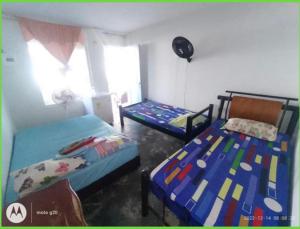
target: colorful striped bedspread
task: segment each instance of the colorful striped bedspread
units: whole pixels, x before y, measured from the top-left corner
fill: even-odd
[[[229,132],[221,128],[225,122],[221,120],[217,120],[206,130],[187,145],[168,158],[151,172],[151,190],[160,199],[165,201],[166,205],[182,220],[191,225],[220,226],[262,226],[266,225],[277,226],[288,224],[289,217],[288,213],[289,191],[289,169],[292,150],[290,146],[288,136],[279,133],[275,142],[270,142],[233,132]]]
[[[156,102],[149,100],[123,108],[123,112],[128,115],[132,116],[138,119],[153,125],[159,126],[179,134],[185,134],[186,130],[186,126],[185,125],[181,127],[170,124],[171,121],[181,116],[195,113],[185,109],[164,104]],[[194,129],[202,125],[208,118],[204,115],[200,115],[199,118],[199,122],[194,124],[193,129]]]

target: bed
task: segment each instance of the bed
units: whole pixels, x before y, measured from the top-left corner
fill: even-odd
[[[167,224],[164,219],[164,206],[168,207],[178,218],[183,225],[226,226],[284,226],[290,224],[292,191],[294,147],[291,141],[291,136],[295,129],[299,115],[297,106],[289,105],[290,101],[298,99],[229,91],[230,95],[217,97],[221,99],[218,118],[213,124],[181,149],[176,152],[151,171],[146,169],[142,173],[142,214],[146,216],[149,209],[158,214],[148,203],[148,190],[152,192],[163,204],[163,222]],[[289,124],[285,128],[285,133],[278,133],[274,141],[268,141],[236,132],[227,130],[223,127],[227,120],[227,111],[233,94],[237,94],[284,100],[283,111],[279,124],[279,130],[283,122],[283,116],[290,112]],[[223,109],[227,100],[227,105],[225,115]]]
[[[119,106],[121,126],[124,126],[124,117],[134,120],[140,123],[185,141],[187,142],[197,135],[211,124],[213,106],[211,103],[208,107],[197,113],[184,109],[156,102],[151,100],[146,99],[142,102],[138,103],[125,107]]]
[[[80,193],[89,192],[89,187],[98,187],[98,182],[108,177],[112,174],[117,175],[116,171],[120,170],[121,174],[126,171],[125,167],[136,168],[139,164],[139,156],[136,142],[121,135],[111,126],[96,116],[91,115],[87,115],[49,124],[22,130],[15,135],[13,151],[10,166],[10,173],[5,198],[5,203],[7,204],[15,201],[29,192],[42,189],[50,185],[58,180],[69,179],[72,188]],[[99,141],[93,141],[93,145],[89,144],[72,152],[72,154],[61,156],[59,152],[69,150],[70,146],[74,147],[74,141],[78,145],[78,140],[86,139],[90,142],[92,137]],[[46,171],[47,173],[43,181],[45,185],[41,186],[32,183],[32,179],[28,180],[16,180],[25,175],[25,178],[32,177],[39,175],[39,179]],[[55,176],[47,175],[53,171],[47,170],[52,164],[60,166],[54,172]],[[18,181],[22,182],[22,186],[18,185]],[[29,176],[28,171],[34,171]],[[32,188],[26,190],[31,184]],[[119,140],[118,144],[113,140]],[[32,185],[36,185],[34,190]],[[32,165],[36,165],[33,169]],[[71,169],[73,165],[74,169]]]

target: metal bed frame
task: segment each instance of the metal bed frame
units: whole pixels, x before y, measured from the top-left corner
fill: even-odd
[[[288,104],[292,101],[298,101],[298,99],[296,98],[285,97],[269,95],[242,92],[226,90],[225,92],[230,94],[228,96],[224,96],[220,95],[217,97],[220,101],[217,119],[222,119],[227,120],[228,116],[228,111],[229,105],[232,99],[233,95],[243,95],[263,98],[267,98],[279,100],[283,100],[284,104],[282,107],[283,113],[282,111],[281,117],[277,126],[280,131],[283,122],[287,111],[292,112],[286,131],[284,133],[291,137],[295,134],[299,119],[299,106]],[[166,205],[164,200],[162,200],[162,215],[160,215],[154,208],[149,205],[148,195],[150,191],[150,173],[154,168],[146,168],[141,171],[141,200],[142,217],[148,216],[149,210],[156,216],[161,219],[163,225],[169,226],[165,219],[165,209]],[[292,164],[290,165],[289,172],[290,175],[289,180],[290,193],[289,197],[288,210],[288,215],[291,216],[292,202],[294,172],[294,155],[293,153],[291,158]],[[227,103],[224,114],[222,117],[225,102]],[[180,225],[185,225],[185,222],[180,221]],[[290,224],[290,218],[289,220],[289,226]]]
[[[277,126],[279,130],[281,129],[284,118],[287,111],[291,111],[292,115],[287,129],[285,132],[287,135],[292,136],[294,130],[298,121],[299,117],[299,107],[294,105],[290,105],[291,100],[292,101],[298,101],[298,99],[296,98],[285,97],[268,95],[263,94],[247,93],[243,92],[233,91],[226,90],[226,93],[229,93],[229,96],[220,96],[219,94],[218,98],[220,102],[217,119],[222,119],[222,115],[225,102],[227,103],[226,108],[224,116],[225,116],[224,119],[227,120],[228,118],[228,110],[230,102],[231,101],[234,94],[240,95],[244,95],[256,97],[267,98],[279,100],[283,100],[284,101],[284,105],[282,107],[283,112],[279,121],[278,126]]]
[[[129,115],[124,112],[124,108],[127,108],[138,104],[140,103],[136,103],[125,107],[119,106],[120,120],[121,126],[124,127],[124,117],[126,117],[140,123],[144,125],[162,132],[169,135],[185,141],[185,143],[187,143],[196,136],[209,126],[210,126],[212,122],[213,104],[209,104],[209,106],[191,116],[187,117],[186,132],[184,135],[176,133],[161,126],[152,124],[145,121],[137,118],[131,115]],[[192,124],[194,119],[208,111],[208,120],[204,123],[198,127],[197,126],[196,130],[192,131]],[[143,102],[144,102],[148,101],[145,98]]]

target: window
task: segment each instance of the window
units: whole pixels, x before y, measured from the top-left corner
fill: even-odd
[[[49,53],[42,45],[42,44],[35,40],[31,40],[33,41],[28,42],[28,46],[29,54],[31,58],[33,69],[33,73],[41,91],[45,105],[50,105],[54,104],[52,97],[53,92],[58,91],[64,89],[69,89],[78,96],[81,97],[90,96],[92,92],[90,82],[86,55],[84,47],[80,45],[76,46],[73,52],[68,64],[67,70],[64,65]]]

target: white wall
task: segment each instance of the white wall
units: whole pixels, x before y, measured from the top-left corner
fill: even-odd
[[[225,89],[298,97],[299,52],[298,43],[299,39],[298,28],[298,4],[229,3],[219,3],[217,4],[207,4],[199,14],[190,15],[130,33],[127,37],[128,44],[141,44],[143,51],[141,62],[144,65],[141,78],[147,78],[148,97],[158,101],[179,106],[198,111],[209,103],[219,104],[216,99],[218,94],[224,94]],[[171,46],[173,38],[180,35],[186,37],[193,43],[195,50],[193,61],[189,65],[186,60],[178,58],[174,53]],[[186,102],[184,105],[184,87],[186,83]]]
[[[55,105],[45,106],[43,100],[40,90],[37,83],[34,79],[32,72],[31,64],[26,44],[24,40],[17,22],[14,20],[4,19],[2,20],[3,46],[3,50],[6,52],[7,56],[15,58],[15,62],[11,64],[4,63],[3,70],[3,92],[7,100],[7,104],[11,113],[12,118],[15,124],[16,129],[18,130],[22,128],[34,126],[40,124],[62,119],[66,117],[66,113],[62,105]],[[85,113],[84,107],[82,102],[75,102],[68,107],[68,117],[79,116]]]
[[[12,151],[13,143],[14,130],[15,128],[10,115],[10,111],[9,111],[6,103],[5,98],[3,98],[2,103],[2,194],[4,195],[6,189],[6,185],[9,168],[10,160]]]

